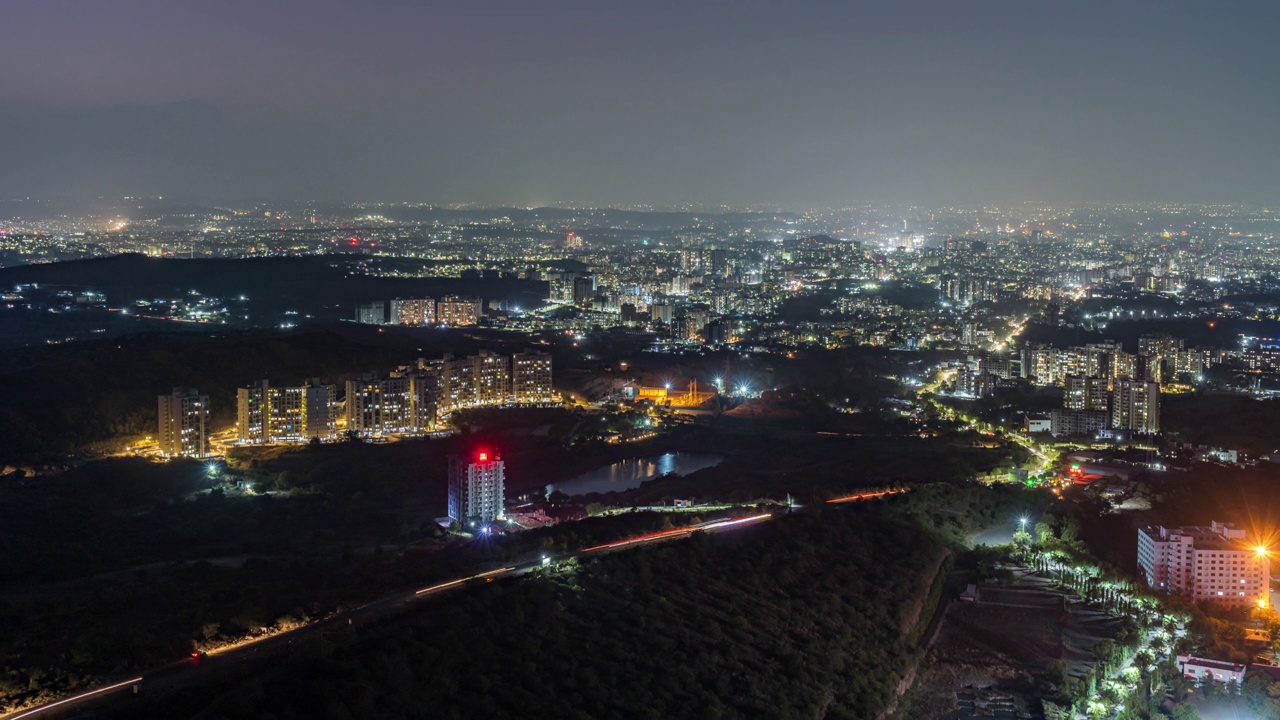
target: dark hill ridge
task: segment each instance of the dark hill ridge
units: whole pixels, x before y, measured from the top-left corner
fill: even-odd
[[[138,254],[123,254],[118,256],[0,269],[0,288],[29,283],[46,285],[86,287],[102,291],[112,304],[124,304],[139,298],[178,296],[194,289],[204,295],[233,298],[245,295],[252,301],[254,314],[288,308],[317,315],[348,318],[355,303],[395,298],[463,294],[533,306],[547,297],[548,289],[545,282],[504,278],[389,278],[364,275],[353,272],[361,262],[373,259],[346,255],[228,259],[193,259],[153,258]]]

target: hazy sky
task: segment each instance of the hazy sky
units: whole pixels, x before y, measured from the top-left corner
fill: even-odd
[[[768,203],[801,206],[877,201],[936,203],[1022,199],[1280,202],[1280,3],[1081,1],[697,2],[388,1],[162,0],[0,0],[0,198],[156,194],[203,200],[258,198],[508,203]]]

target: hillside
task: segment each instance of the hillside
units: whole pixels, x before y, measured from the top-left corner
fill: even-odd
[[[871,718],[888,706],[915,652],[908,640],[913,612],[929,592],[944,547],[912,525],[887,520],[877,513],[832,511],[814,515],[787,517],[750,530],[706,536],[651,549],[605,556],[568,575],[494,584],[451,597],[359,638],[351,632],[316,641],[259,679],[229,690],[206,718],[436,717],[689,718]],[[193,715],[198,705],[144,708],[164,716]]]

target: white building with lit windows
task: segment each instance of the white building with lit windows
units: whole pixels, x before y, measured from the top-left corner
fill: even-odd
[[[1138,564],[1147,582],[1153,589],[1187,595],[1195,601],[1210,600],[1229,606],[1264,604],[1269,603],[1269,558],[1267,548],[1248,543],[1245,532],[1228,523],[1215,522],[1208,527],[1194,526],[1171,528],[1151,526],[1138,530]]]
[[[448,510],[449,517],[467,527],[481,527],[505,517],[504,462],[495,454],[481,450],[473,455],[454,455],[449,457]]]

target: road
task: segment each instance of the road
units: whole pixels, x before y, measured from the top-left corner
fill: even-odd
[[[941,368],[932,381],[918,389],[917,397],[931,405],[942,417],[967,423],[971,428],[978,429],[980,421],[958,412],[953,408],[938,401],[936,394],[941,387],[952,379],[957,371],[949,368]],[[1033,439],[1019,432],[1003,432],[1004,437],[1017,443],[1033,455],[1035,459],[1035,465],[1029,474],[1033,476],[1048,473],[1056,467],[1058,461],[1055,455],[1047,452]],[[980,431],[987,435],[995,435],[990,431]]]
[[[185,658],[124,680],[35,708],[0,716],[0,720],[71,720],[91,717],[102,712],[124,712],[135,691],[149,696],[169,694],[186,686],[200,683],[209,684],[238,674],[251,665],[290,651],[304,641],[345,626],[362,626],[400,614],[430,599],[470,585],[524,575],[537,568],[556,562],[688,537],[696,532],[719,532],[757,524],[772,519],[775,515],[767,513],[742,518],[713,520],[687,527],[652,533],[592,547],[566,556],[539,559],[485,571],[407,592],[402,592],[336,613],[321,620],[284,632],[218,649],[205,656]]]

